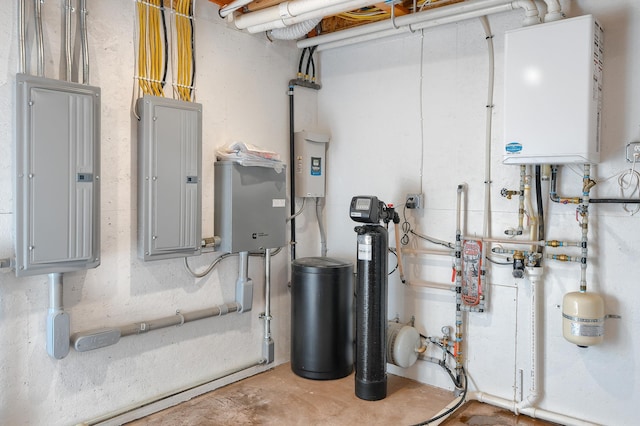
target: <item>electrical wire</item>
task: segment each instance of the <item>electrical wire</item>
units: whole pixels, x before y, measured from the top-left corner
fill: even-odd
[[[390,247],[389,246],[388,251],[391,253],[396,257],[396,264],[394,268],[388,273],[388,276],[392,275],[398,268],[399,264],[398,255],[395,250]]]
[[[207,275],[223,260],[229,257],[236,256],[239,254],[237,253],[224,253],[213,260],[211,264],[202,272],[197,272],[193,270],[190,266],[188,262],[188,257],[184,257],[184,266],[186,271],[191,275],[196,278],[202,278]],[[264,257],[266,253],[262,252],[250,252],[248,256],[259,257]],[[271,256],[277,255],[283,249],[280,247],[275,250],[271,252]]]
[[[294,219],[302,213],[304,209],[306,200],[306,197],[303,197],[302,200],[302,205],[298,211],[292,215],[288,217],[287,216],[286,222],[289,222]]]
[[[410,233],[418,237],[419,238],[429,242],[433,244],[440,245],[444,246],[451,249],[455,249],[455,245],[452,243],[434,238],[432,237],[421,234],[413,230],[410,230]]]

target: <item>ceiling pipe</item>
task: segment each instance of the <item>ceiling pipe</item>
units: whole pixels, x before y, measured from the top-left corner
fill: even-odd
[[[242,8],[252,2],[254,0],[236,0],[226,5],[219,9],[219,15],[222,19],[226,17],[235,11]]]
[[[255,33],[283,27],[314,18],[327,16],[331,14],[345,12],[374,4],[380,0],[298,0],[284,2],[276,6],[246,14],[237,17],[234,22],[238,29],[246,29],[251,33]]]
[[[399,34],[406,32],[464,20],[486,15],[519,9],[523,9],[526,13],[522,25],[532,25],[540,22],[539,12],[534,1],[530,0],[513,1],[509,0],[470,0],[463,2],[398,17],[393,20],[387,20],[302,40],[297,43],[298,49],[317,45],[321,50]],[[354,38],[351,42],[326,46],[322,45]]]
[[[421,23],[409,26],[400,27],[397,29],[394,28],[365,34],[359,36],[340,39],[318,45],[317,50],[322,51],[378,39],[397,35],[410,33],[414,31],[430,28],[451,23],[453,23],[501,12],[512,11],[513,9],[508,5],[494,6],[487,9],[482,9],[437,19],[425,21]],[[301,40],[304,41],[311,39]]]
[[[558,0],[544,0],[547,7],[547,11],[544,17],[544,22],[551,22],[559,20],[564,18],[564,14],[562,13],[561,6]]]

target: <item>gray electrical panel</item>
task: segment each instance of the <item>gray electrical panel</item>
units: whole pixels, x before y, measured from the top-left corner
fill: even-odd
[[[215,234],[221,237],[220,251],[229,252],[256,251],[261,249],[281,247],[286,244],[285,228],[286,222],[286,187],[284,166],[281,171],[270,167],[252,166],[245,166],[229,161],[219,161],[214,164],[215,175],[214,212],[214,222]]]
[[[200,254],[201,240],[201,204],[202,108],[200,104],[153,96],[146,95],[137,102],[137,110],[140,116],[138,127],[138,254],[141,259],[150,260],[190,256]]]
[[[99,263],[100,235],[100,201],[99,197],[100,157],[100,88],[22,74],[17,74],[16,79],[16,163],[15,172],[16,276],[22,276],[73,271],[97,267]]]

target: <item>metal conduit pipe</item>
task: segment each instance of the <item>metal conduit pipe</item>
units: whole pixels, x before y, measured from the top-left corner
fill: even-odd
[[[238,310],[238,305],[234,302],[190,312],[183,313],[177,310],[175,315],[165,317],[126,325],[117,327],[120,331],[120,336],[123,337],[142,334],[153,331],[173,326],[180,326],[186,323],[196,321],[207,318],[222,316]]]
[[[26,25],[25,8],[25,4],[26,0],[19,0],[18,7],[18,26],[19,48],[19,73],[26,73],[26,47],[25,40],[26,36],[25,31]]]
[[[270,323],[272,318],[271,315],[271,253],[270,249],[265,249],[265,311],[262,316],[264,320],[264,331],[263,354],[264,363],[268,364],[274,362],[274,343],[271,334]]]
[[[46,326],[47,328],[47,337],[46,346],[49,356],[56,359],[61,359],[67,356],[69,349],[70,321],[69,315],[64,311],[63,304],[63,277],[62,273],[51,273],[48,275],[49,281],[49,306]]]
[[[341,46],[335,42],[344,41],[344,44],[350,44],[362,41],[390,36],[416,30],[491,14],[523,8],[526,14],[523,25],[531,25],[540,22],[537,8],[534,2],[527,0],[522,2],[506,0],[469,0],[464,2],[397,17],[393,21],[387,20],[298,41],[297,46],[301,48],[317,45],[322,50]]]
[[[43,34],[42,19],[41,4],[41,0],[34,0],[34,13],[35,25],[36,39],[37,61],[37,76],[44,77],[44,47]]]
[[[173,326],[180,326],[186,323],[208,318],[222,316],[232,312],[237,312],[239,308],[238,303],[232,302],[213,307],[185,313],[178,311],[173,315],[166,317],[138,322],[109,328],[96,329],[78,332],[71,336],[71,341],[76,351],[81,352],[89,351],[108,346],[118,343],[121,337],[144,334],[145,333]]]
[[[80,0],[80,20],[79,18],[80,26],[81,41],[82,61],[82,84],[89,84],[89,61],[87,27],[86,19],[87,11],[86,0]]]
[[[72,80],[72,59],[71,36],[71,23],[72,11],[71,0],[65,0],[64,9],[64,15],[65,19],[64,24],[65,35],[64,39],[65,61],[66,66],[65,71],[66,77],[66,81],[71,82]]]

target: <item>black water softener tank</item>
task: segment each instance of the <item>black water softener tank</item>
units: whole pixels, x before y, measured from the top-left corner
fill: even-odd
[[[342,378],[350,374],[353,369],[353,263],[338,259],[326,257],[308,257],[294,260],[292,264],[291,303],[291,368],[294,373],[304,378],[323,380]]]

